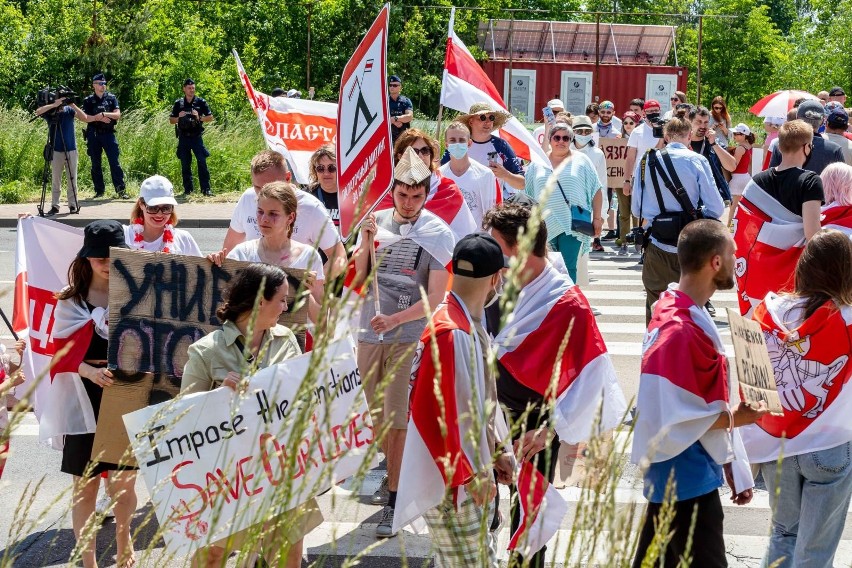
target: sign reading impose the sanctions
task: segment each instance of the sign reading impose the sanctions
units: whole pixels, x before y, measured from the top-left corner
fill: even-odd
[[[353,228],[371,211],[391,186],[393,181],[393,159],[388,108],[386,80],[386,61],[389,6],[386,4],[346,65],[342,75],[338,111],[337,157],[340,217],[340,227],[344,237],[348,237]],[[374,177],[371,183],[364,184],[372,173]]]

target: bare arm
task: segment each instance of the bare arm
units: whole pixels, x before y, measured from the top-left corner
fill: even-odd
[[[345,271],[347,266],[347,261],[345,248],[342,242],[338,242],[333,246],[323,250],[328,260],[326,262],[324,266],[325,272],[330,280],[337,277]]]
[[[730,172],[736,169],[737,161],[731,153],[714,143],[712,147],[722,166],[726,170]]]
[[[630,176],[634,172],[637,155],[637,147],[628,147],[627,149],[625,170]],[[626,197],[632,194],[633,185],[633,181],[629,182],[625,180],[623,188],[623,192]]]
[[[396,117],[396,120],[401,123],[409,123],[413,120],[414,116],[412,109],[408,109],[403,115]]]
[[[506,169],[501,162],[498,160],[489,162],[489,167],[496,177],[507,184],[514,189],[519,190],[523,190],[525,186],[525,179],[523,175],[519,174],[515,174]]]
[[[246,237],[245,233],[238,232],[233,229],[229,227],[227,231],[226,236],[224,240],[222,248],[226,250],[226,254],[232,250],[236,246],[241,243],[245,241]]]
[[[746,152],[745,148],[741,146],[737,146],[735,150],[733,155],[735,162],[733,170],[737,168]]]
[[[40,116],[45,113],[50,111],[63,105],[64,98],[63,100],[58,100],[53,103],[42,106],[36,109],[35,114],[36,116]]]
[[[802,213],[805,238],[809,241],[821,228],[820,218],[821,216],[821,202],[814,200],[803,203],[802,208]]]
[[[744,402],[740,402],[738,406],[730,414],[726,412],[720,413],[716,420],[710,427],[711,430],[724,429],[728,429],[732,427],[738,427],[754,423],[769,412],[764,401],[760,401],[756,407],[752,406],[748,403]],[[731,424],[731,418],[733,418],[733,424]]]
[[[376,334],[386,334],[402,324],[420,319],[426,316],[424,309],[424,303],[421,299],[408,308],[394,314],[376,314],[369,323]],[[430,270],[427,288],[427,296],[430,309],[433,310],[443,300],[449,278],[449,273],[443,269]]]

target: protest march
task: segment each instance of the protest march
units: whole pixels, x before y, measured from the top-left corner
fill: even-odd
[[[61,93],[35,111],[53,123],[45,167],[54,180],[51,206],[17,219],[11,318],[0,312],[14,340],[0,347],[0,483],[14,516],[0,565],[224,566],[431,565],[442,567],[647,566],[852,566],[852,544],[845,532],[852,496],[852,360],[852,135],[843,87],[776,91],[754,101],[745,120],[734,125],[724,97],[690,96],[686,75],[665,76],[667,52],[638,79],[625,63],[623,84],[594,82],[577,68],[560,76],[481,59],[456,33],[451,9],[437,122],[416,114],[387,45],[392,11],[384,4],[339,74],[337,102],[257,89],[236,48],[229,52],[262,144],[248,164],[252,183],[234,203],[221,203],[230,219],[211,245],[177,215],[191,207],[165,175],[147,174],[127,215],[74,225],[59,215],[64,168],[69,211],[77,215],[76,151],[60,139],[64,120],[110,124],[86,135],[103,138],[117,191],[120,169],[110,141],[121,112],[110,104],[103,74],[93,76],[100,117]],[[50,496],[71,525],[51,562],[31,551],[37,529],[25,520],[48,495],[20,474],[31,466],[19,433],[30,423],[57,462],[67,493]],[[171,113],[185,196],[193,192],[193,159],[203,196],[213,194],[202,134],[214,115],[189,76]],[[743,562],[729,525],[739,510],[749,513],[752,556]],[[629,322],[601,299],[630,299]],[[635,350],[623,337],[640,336]]]

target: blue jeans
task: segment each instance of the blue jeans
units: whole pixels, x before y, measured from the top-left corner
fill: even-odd
[[[550,244],[553,249],[559,252],[562,256],[571,279],[576,283],[577,279],[577,269],[579,254],[582,246],[582,242],[571,234],[563,233],[550,240]]]
[[[761,470],[768,490],[772,512],[772,522],[769,547],[761,565],[765,567],[784,557],[779,566],[783,568],[818,568],[831,567],[836,550],[843,531],[852,492],[852,441],[832,448],[785,458],[781,461],[780,472],[777,462],[761,464]]]

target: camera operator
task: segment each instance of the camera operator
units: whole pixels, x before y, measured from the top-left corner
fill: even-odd
[[[105,192],[105,185],[102,168],[102,152],[106,153],[113,185],[119,198],[124,199],[128,198],[125,188],[124,173],[119,162],[119,148],[115,134],[115,126],[121,115],[118,101],[115,95],[106,90],[107,83],[103,74],[99,73],[92,78],[94,93],[88,96],[83,100],[82,109],[86,116],[85,121],[89,124],[83,132],[87,147],[87,153],[91,160],[91,175],[96,198],[102,197]]]
[[[729,203],[731,199],[728,183],[723,174],[722,168],[730,172],[736,169],[737,161],[733,155],[723,148],[717,152],[716,133],[709,126],[711,114],[705,106],[697,106],[689,111],[689,120],[692,125],[692,131],[690,143],[692,150],[704,156],[709,162],[715,184],[722,200]]]
[[[210,176],[206,161],[209,152],[204,145],[202,137],[204,128],[202,123],[213,121],[213,116],[206,101],[202,98],[195,96],[196,87],[193,79],[187,78],[184,83],[183,88],[185,96],[175,101],[169,120],[171,124],[176,125],[176,135],[178,139],[177,156],[181,162],[184,196],[193,193],[192,164],[193,153],[197,159],[199,180],[202,194],[206,196],[211,196]]]
[[[51,208],[45,215],[50,216],[58,214],[63,171],[68,170],[68,183],[67,196],[70,213],[78,213],[78,189],[77,178],[78,156],[74,123],[75,116],[85,122],[85,115],[75,103],[72,96],[57,97],[55,101],[41,106],[36,109],[35,114],[44,118],[49,123],[49,144],[52,149],[52,157],[50,161],[52,176],[52,197]],[[46,153],[45,159],[49,158]]]
[[[661,109],[659,102],[653,99],[649,99],[643,103],[644,118],[641,123],[636,126],[629,136],[626,158],[626,172],[633,172],[638,159],[645,155],[648,150],[655,148],[662,148],[664,144],[662,135],[654,137],[654,126],[661,123],[660,113]],[[631,196],[634,179],[628,176],[623,183],[623,192],[625,196]]]
[[[690,221],[702,218],[718,219],[723,213],[724,205],[714,183],[710,165],[706,158],[689,149],[691,127],[688,121],[673,117],[664,127],[665,148],[653,150],[643,156],[633,173],[636,186],[632,194],[631,207],[633,215],[644,220],[649,241],[646,245],[642,277],[646,293],[646,323],[650,322],[652,312],[651,307],[670,283],[678,281],[680,276],[680,267],[677,256],[677,239],[680,232]]]

